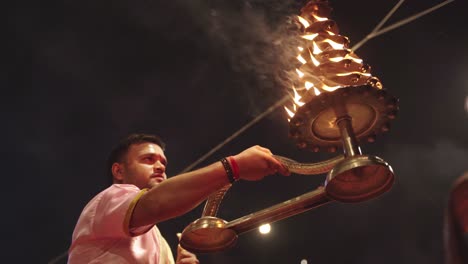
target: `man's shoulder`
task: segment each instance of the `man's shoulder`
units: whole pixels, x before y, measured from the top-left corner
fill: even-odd
[[[120,190],[132,192],[137,192],[141,191],[138,187],[132,184],[113,184],[101,192],[112,191],[117,191],[115,190],[122,191]]]
[[[95,196],[100,196],[104,195],[108,193],[135,193],[141,191],[138,187],[132,184],[112,184],[112,185],[103,190]]]
[[[114,211],[117,207],[118,208],[122,206],[122,210],[126,210],[127,206],[141,190],[137,186],[129,184],[113,184],[100,192],[91,199],[83,209],[79,220],[86,219],[94,219],[98,216],[104,215],[110,211]]]
[[[137,193],[141,191],[137,186],[130,184],[112,184],[112,185],[103,190],[97,194],[90,200],[85,208],[94,205],[98,204],[101,200],[105,200],[110,199],[117,197],[121,197],[126,195],[129,194]]]

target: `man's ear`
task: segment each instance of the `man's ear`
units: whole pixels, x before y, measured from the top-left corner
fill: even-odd
[[[113,175],[114,181],[118,183],[122,183],[124,179],[123,174],[123,169],[121,164],[116,162],[116,163],[113,164],[111,170]]]

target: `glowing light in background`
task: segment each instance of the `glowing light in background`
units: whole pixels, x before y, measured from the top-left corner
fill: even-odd
[[[300,263],[301,264],[308,264],[308,261],[306,259],[302,259]]]
[[[266,234],[270,233],[271,229],[271,228],[270,224],[264,224],[259,227],[259,232],[262,234]]]

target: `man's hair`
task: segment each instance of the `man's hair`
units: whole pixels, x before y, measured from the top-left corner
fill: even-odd
[[[165,148],[165,143],[161,139],[161,138],[155,135],[138,133],[134,133],[129,135],[126,137],[120,140],[118,144],[114,146],[108,157],[106,167],[107,173],[107,177],[109,181],[109,185],[113,183],[112,165],[117,162],[120,163],[124,161],[129,150],[131,146],[143,143],[153,143],[159,146],[164,150]]]

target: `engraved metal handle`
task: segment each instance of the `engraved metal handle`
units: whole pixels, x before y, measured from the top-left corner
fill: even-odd
[[[314,163],[301,163],[283,156],[275,155],[273,156],[280,161],[290,172],[298,174],[307,175],[316,175],[326,173],[330,171],[336,164],[344,159],[344,155],[340,155],[334,158],[320,162]],[[213,194],[209,196],[205,204],[204,211],[203,209],[202,217],[209,216],[215,217],[223,198],[232,185],[228,184]]]

